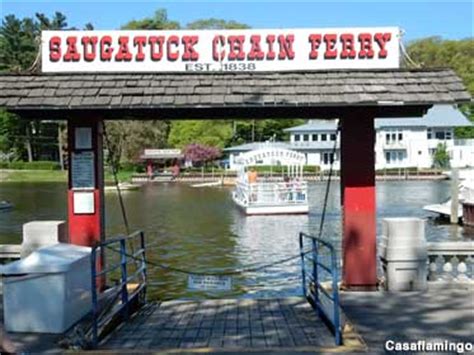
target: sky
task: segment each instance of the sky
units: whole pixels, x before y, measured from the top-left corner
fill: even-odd
[[[52,1],[0,0],[0,11],[2,18],[11,13],[21,18],[34,16],[37,11],[50,16],[56,11],[64,13],[67,17],[69,26],[81,28],[90,21],[97,30],[118,29],[122,25],[133,19],[139,19],[152,16],[155,10],[162,8],[167,10],[169,19],[180,22],[183,26],[194,20],[211,17],[237,21],[255,28],[302,28],[347,27],[397,26],[403,29],[405,33],[404,37],[405,41],[431,36],[439,36],[445,39],[461,39],[473,36],[473,24],[474,0],[457,1],[363,1],[302,1],[298,2],[282,1],[178,1],[93,1],[89,0],[75,1]]]

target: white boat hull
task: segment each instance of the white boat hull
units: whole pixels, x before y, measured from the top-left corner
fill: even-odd
[[[250,206],[243,203],[239,200],[232,196],[233,200],[238,207],[247,215],[268,215],[291,214],[308,214],[309,210],[309,207],[307,203],[295,204],[268,205],[254,205]]]
[[[448,217],[449,218],[451,214],[451,204],[449,203],[445,203],[443,204],[437,204],[427,205],[423,207],[423,209],[430,212],[437,213],[444,217]],[[458,207],[458,218],[462,218],[462,208],[460,204]]]

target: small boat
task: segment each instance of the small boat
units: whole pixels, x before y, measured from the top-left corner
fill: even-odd
[[[194,184],[190,185],[195,188],[206,187],[221,186],[223,185],[223,181],[221,180],[217,180],[219,181],[206,182],[204,183]]]
[[[141,186],[137,184],[127,183],[119,183],[118,185],[120,189],[120,191],[129,191],[138,190],[140,187]],[[117,186],[115,185],[109,185],[104,187],[104,191],[107,192],[117,192]]]
[[[457,212],[458,218],[462,218],[463,212],[462,202],[467,201],[474,201],[474,184],[471,180],[467,180],[460,183],[459,187]],[[423,209],[430,212],[436,213],[443,217],[449,218],[451,215],[451,208],[452,200],[451,198],[446,201],[442,203],[438,204],[433,204],[424,206]]]
[[[290,214],[307,214],[309,210],[307,198],[307,182],[303,180],[303,165],[305,161],[304,154],[289,150],[278,148],[269,148],[261,149],[244,153],[236,157],[236,162],[239,166],[235,189],[232,193],[232,198],[235,204],[247,215],[267,215]],[[276,181],[267,179],[257,179],[257,173],[253,170],[252,166],[256,165],[256,162],[261,161],[261,157],[273,157],[276,163],[287,167],[287,171],[284,178]]]
[[[13,208],[13,204],[8,201],[4,200],[2,201],[0,201],[0,211],[4,211],[11,210]]]

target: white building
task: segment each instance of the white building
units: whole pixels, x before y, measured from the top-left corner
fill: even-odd
[[[403,118],[375,119],[376,137],[375,153],[376,157],[376,169],[417,167],[422,168],[430,168],[433,164],[433,156],[439,143],[446,144],[452,167],[474,167],[474,139],[466,140],[454,139],[454,128],[459,127],[471,126],[472,124],[461,112],[451,105],[436,105],[420,118]],[[339,169],[339,140],[336,136],[337,120],[323,120],[313,119],[302,125],[286,129],[290,134],[290,142],[262,143],[251,143],[225,149],[229,154],[230,168],[234,167],[234,157],[241,153],[259,148],[263,144],[271,144],[283,148],[296,150],[306,155],[306,165],[317,165],[324,169],[329,168],[332,152],[336,143],[335,169]],[[259,164],[270,165],[275,162],[263,159]]]

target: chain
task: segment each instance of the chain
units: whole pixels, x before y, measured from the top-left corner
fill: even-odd
[[[249,266],[227,271],[205,272],[192,271],[181,268],[173,267],[152,261],[147,261],[146,264],[154,268],[158,268],[170,271],[189,275],[210,276],[225,276],[240,275],[245,273],[249,273],[258,271],[278,265],[283,264],[296,259],[300,258],[305,255],[313,252],[315,250],[313,248],[285,258],[283,258],[273,262],[257,266]],[[124,255],[137,261],[141,261],[143,260],[131,254],[126,253]],[[120,250],[114,248],[109,246],[105,246],[106,248],[111,250],[117,253],[121,253]]]
[[[320,223],[319,232],[318,237],[321,238],[323,233],[323,229],[325,220],[327,206],[330,188],[331,183],[331,179],[333,172],[333,167],[335,159],[335,155],[337,150],[337,146],[338,138],[340,131],[340,122],[339,120],[337,127],[336,133],[336,137],[332,151],[330,159],[331,159],[330,168],[327,182],[323,207]]]

